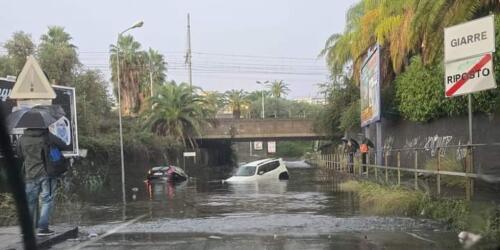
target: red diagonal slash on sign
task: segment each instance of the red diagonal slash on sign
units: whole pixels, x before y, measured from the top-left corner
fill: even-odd
[[[469,75],[477,72],[481,70],[481,68],[489,62],[492,58],[491,54],[488,53],[482,57],[480,61],[476,64],[467,72],[467,76],[462,78],[457,82],[447,91],[446,92],[446,96],[451,96],[466,83],[469,79]]]

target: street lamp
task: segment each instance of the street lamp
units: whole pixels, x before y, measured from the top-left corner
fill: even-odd
[[[262,99],[261,97],[262,101],[262,107],[261,118],[264,119],[265,119],[265,108],[264,93],[264,89],[262,89]],[[259,81],[256,81],[257,84],[263,85],[264,88],[266,86],[264,85],[270,82],[268,81],[263,82]]]
[[[118,105],[119,125],[120,147],[121,172],[122,186],[122,194],[123,204],[126,205],[126,199],[125,178],[124,158],[123,141],[122,123],[121,100],[121,88],[120,71],[120,67],[119,52],[120,54],[119,45],[119,39],[121,35],[130,30],[136,28],[142,27],[144,23],[143,21],[139,21],[132,26],[119,33],[117,37],[116,49],[117,69],[117,78],[118,100]]]

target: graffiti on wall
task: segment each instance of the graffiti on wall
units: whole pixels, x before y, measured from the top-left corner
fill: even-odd
[[[430,150],[431,154],[431,156],[435,156],[436,153],[439,147],[441,153],[444,154],[446,153],[446,148],[450,143],[453,139],[453,137],[451,136],[440,136],[436,134],[437,135],[433,136],[427,137],[426,141],[423,147],[426,150]]]

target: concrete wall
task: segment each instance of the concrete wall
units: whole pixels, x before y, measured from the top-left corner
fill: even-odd
[[[435,156],[437,152],[437,147],[446,147],[454,145],[463,145],[468,143],[468,120],[467,116],[460,117],[444,118],[427,123],[418,123],[407,121],[401,121],[382,120],[383,139],[382,143],[384,151],[388,151],[397,149],[420,148],[424,149],[419,152],[419,167],[422,167],[426,160]],[[500,177],[500,115],[475,115],[473,121],[473,144],[490,144],[486,146],[476,146],[474,152],[474,160],[476,171],[487,174],[498,174]],[[466,151],[462,148],[447,148],[440,153],[443,155],[450,155],[460,161],[464,159]],[[401,151],[402,163],[402,167],[413,167],[414,153],[409,151]],[[373,142],[376,143],[375,134],[376,136],[375,125],[370,125],[369,129],[369,133]],[[396,165],[394,152],[389,158],[390,165]],[[491,145],[495,143],[499,145]]]
[[[263,120],[259,119],[218,119],[215,127],[208,127],[203,130],[203,139],[226,139],[241,140],[274,139],[316,139],[324,137],[326,135],[315,133],[313,123],[315,121],[299,119],[267,119]]]

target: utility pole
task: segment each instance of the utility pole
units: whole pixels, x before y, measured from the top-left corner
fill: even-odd
[[[192,64],[191,57],[192,59],[191,48],[191,44],[190,25],[190,15],[188,12],[187,17],[187,41],[188,45],[186,58],[186,62],[188,66],[189,81],[189,85],[192,91]]]

